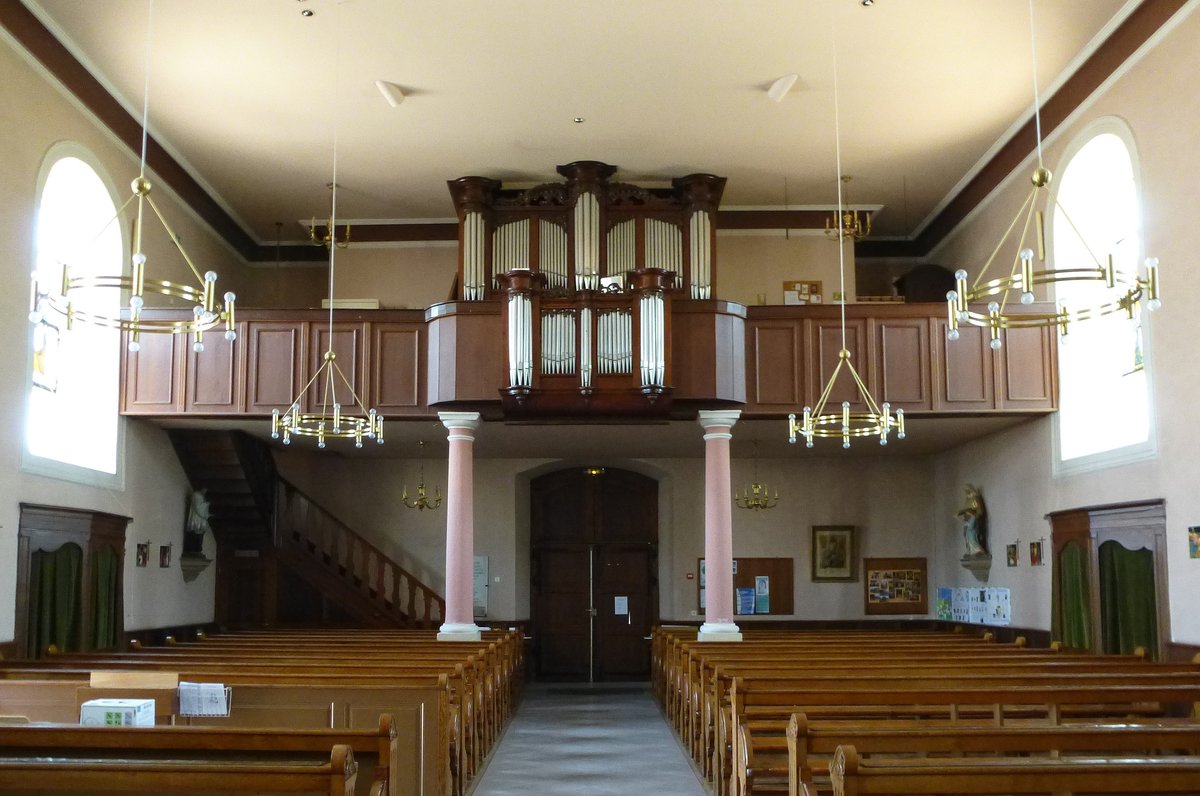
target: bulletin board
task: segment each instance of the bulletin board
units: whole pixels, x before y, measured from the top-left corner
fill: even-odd
[[[734,615],[790,615],[794,613],[794,560],[790,558],[735,558],[733,581],[735,608],[738,601],[739,590],[752,590],[755,598],[753,611],[737,611]],[[705,564],[702,557],[698,562],[698,605],[701,612],[705,610],[704,596],[706,583]],[[762,593],[765,584],[766,594]]]

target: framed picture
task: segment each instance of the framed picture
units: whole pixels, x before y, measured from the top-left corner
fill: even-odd
[[[811,538],[812,582],[857,582],[857,553],[854,526],[813,526]]]
[[[150,547],[150,542],[136,543],[136,567],[143,568],[148,566]]]
[[[1042,541],[1036,541],[1029,544],[1030,552],[1030,564],[1033,566],[1041,566],[1044,564],[1043,555],[1043,545]]]
[[[866,558],[864,562],[864,613],[869,614],[926,614],[928,609],[927,578],[927,558]]]
[[[168,568],[171,566],[172,550],[172,545],[168,544],[159,546],[159,564],[160,568]]]
[[[1008,567],[1016,567],[1019,562],[1019,546],[1016,542],[1006,545],[1006,559]]]

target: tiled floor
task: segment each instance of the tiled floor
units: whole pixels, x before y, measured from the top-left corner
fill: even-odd
[[[634,684],[586,686],[533,684],[526,689],[517,712],[476,785],[473,796],[630,796],[640,794],[659,796],[705,796],[707,792],[646,687]]]

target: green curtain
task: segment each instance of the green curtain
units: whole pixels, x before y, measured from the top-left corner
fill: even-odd
[[[119,558],[115,550],[109,546],[95,551],[92,562],[94,590],[91,645],[93,649],[115,649],[117,645],[117,582]]]
[[[39,658],[51,643],[63,651],[79,650],[81,564],[83,556],[82,550],[77,544],[67,543],[55,551],[34,551],[30,557],[31,582],[27,640],[27,655]]]
[[[1066,648],[1091,650],[1090,601],[1086,553],[1080,544],[1070,541],[1062,549],[1058,558],[1060,587],[1059,591],[1060,603],[1059,608],[1061,640]]]
[[[1158,654],[1157,617],[1153,552],[1147,549],[1129,550],[1113,539],[1099,546],[1100,611],[1104,652],[1112,654],[1130,654],[1139,646],[1145,646],[1152,656]]]

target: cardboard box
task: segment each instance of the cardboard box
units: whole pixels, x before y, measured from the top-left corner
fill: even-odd
[[[81,705],[80,724],[87,726],[154,726],[155,701],[151,699],[119,699],[111,698],[88,700]]]

